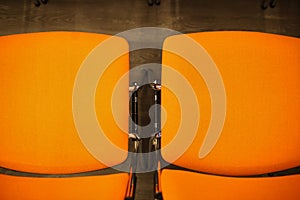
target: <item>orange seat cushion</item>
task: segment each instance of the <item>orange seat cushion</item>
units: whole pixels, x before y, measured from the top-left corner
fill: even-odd
[[[232,31],[223,31],[219,32],[207,32],[172,36],[166,39],[162,58],[162,64],[176,71],[189,82],[197,98],[199,109],[189,108],[189,104],[185,105],[190,116],[200,113],[199,125],[196,130],[196,136],[189,146],[178,159],[173,162],[173,156],[181,144],[172,150],[167,151],[163,149],[174,141],[176,135],[187,135],[188,129],[179,129],[183,120],[182,111],[180,105],[181,99],[166,87],[162,87],[162,104],[166,113],[166,121],[162,131],[162,157],[168,161],[183,167],[210,173],[232,175],[246,175],[266,173],[296,167],[300,165],[300,82],[300,39],[296,38],[272,34],[254,32]],[[180,55],[176,55],[176,51],[188,52],[193,58],[197,58],[199,52],[189,49],[189,45],[185,43],[185,37],[190,37],[196,45],[201,45],[215,63],[222,78],[226,96],[226,115],[222,131],[215,145],[207,156],[199,159],[199,153],[208,129],[212,114],[212,101],[207,84],[201,74],[197,72],[190,62]],[[169,71],[163,68],[162,75],[162,85],[164,81],[170,79]],[[175,79],[172,89],[184,90],[179,82]],[[193,117],[189,122],[194,123]],[[181,139],[182,143],[187,141]]]
[[[128,180],[128,174],[119,174],[96,176],[77,177],[61,178],[52,178],[30,177],[22,177],[7,175],[0,174],[0,199],[3,200],[21,199],[24,200],[42,200],[40,199],[49,200],[97,200],[102,199],[119,200],[124,199]]]
[[[0,127],[1,131],[0,138],[0,166],[15,170],[39,173],[71,173],[95,170],[108,167],[107,165],[97,160],[87,149],[82,142],[74,123],[72,98],[74,86],[77,74],[83,62],[94,48],[112,36],[107,35],[76,32],[45,32],[25,34],[11,35],[0,37],[0,77],[1,81],[0,88],[1,93],[0,102]],[[128,136],[126,131],[120,129],[112,116],[112,109],[106,106],[103,112],[103,105],[110,105],[112,89],[120,77],[129,71],[129,58],[127,53],[117,58],[110,64],[108,69],[101,79],[101,84],[97,88],[95,106],[98,118],[106,119],[101,121],[107,137],[112,143],[126,152]],[[123,109],[118,111],[123,115],[122,121],[127,125],[128,117],[127,112],[128,85],[124,84],[119,104]],[[118,38],[119,45],[112,47],[119,51],[128,52],[128,44],[124,39]],[[123,162],[126,158],[126,153],[120,157],[111,156],[109,165],[114,165]],[[98,55],[98,60],[105,59],[108,55]],[[98,146],[102,141],[94,141]],[[108,154],[107,150],[103,150],[102,154]]]
[[[230,200],[236,200],[240,199],[245,200],[267,200],[265,199],[280,200],[285,199],[292,200],[296,200],[300,199],[299,185],[300,183],[300,175],[294,175],[278,177],[250,178],[237,178],[209,175],[177,170],[163,170],[162,175],[162,188],[164,200],[174,200],[191,199],[196,200],[200,199],[211,200],[219,200],[223,199]]]

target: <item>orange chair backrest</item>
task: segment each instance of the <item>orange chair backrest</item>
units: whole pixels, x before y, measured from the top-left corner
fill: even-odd
[[[107,164],[99,161],[91,154],[82,142],[75,126],[73,108],[73,92],[76,78],[82,63],[95,47],[112,36],[107,35],[75,32],[45,32],[4,36],[0,37],[1,51],[0,68],[0,89],[1,93],[0,104],[0,127],[1,131],[0,148],[0,166],[15,170],[38,173],[73,173],[106,168]],[[127,150],[127,135],[125,130],[120,128],[114,119],[111,107],[106,105],[111,105],[113,89],[119,78],[128,72],[129,66],[128,53],[125,53],[111,63],[99,81],[99,84],[95,92],[95,107],[99,123],[104,131],[106,136],[115,145],[125,151]],[[125,108],[118,111],[123,117],[123,124],[127,124],[128,116],[128,85],[124,84],[119,90],[118,96],[122,98],[119,102],[120,106]],[[128,43],[124,40],[119,38],[114,51],[128,52]],[[126,154],[115,157],[111,156],[110,165],[118,164],[126,159]],[[100,61],[109,55],[97,55]],[[101,145],[101,141],[95,141],[95,145]],[[104,149],[101,154],[110,154]]]
[[[162,76],[162,105],[165,109],[166,117],[165,123],[162,129],[162,155],[165,160],[186,168],[211,173],[229,175],[246,175],[259,174],[287,169],[300,165],[300,67],[300,39],[291,37],[255,32],[229,31],[207,32],[173,36],[165,39],[162,60],[163,67]],[[183,52],[189,52],[193,58],[197,58],[197,52],[192,51],[189,46],[184,44],[185,37],[190,37],[197,44],[202,46],[210,56],[216,65],[223,82],[226,96],[226,115],[223,128],[215,145],[209,153],[201,159],[199,153],[211,121],[212,111],[212,102],[217,99],[211,99],[209,87],[202,76],[198,73],[190,62],[180,55],[177,55],[171,50],[175,48]],[[174,157],[175,148],[171,149],[167,148],[179,135],[191,134],[184,129],[179,129],[183,124],[182,119],[184,114],[180,106],[181,100],[174,91],[180,91],[184,90],[177,79],[178,84],[169,85],[164,87],[165,83],[173,79],[170,69],[177,72],[191,85],[200,109],[192,109],[190,105],[186,105],[186,109],[191,108],[188,112],[191,117],[191,123],[195,123],[192,117],[199,113],[199,126],[195,129],[196,136],[188,147],[178,159]],[[182,143],[187,141],[181,140]]]

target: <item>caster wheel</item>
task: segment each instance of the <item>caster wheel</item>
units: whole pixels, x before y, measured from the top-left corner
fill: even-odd
[[[40,1],[44,4],[47,4],[48,2],[48,0],[42,0]]]
[[[264,0],[261,5],[261,7],[263,10],[267,9],[269,5],[267,0]]]
[[[148,0],[148,5],[151,6],[154,4],[153,0]]]
[[[35,0],[34,3],[35,6],[38,7],[41,5],[39,0]]]
[[[271,1],[269,6],[272,8],[275,8],[276,6],[277,1],[275,0],[273,0]]]

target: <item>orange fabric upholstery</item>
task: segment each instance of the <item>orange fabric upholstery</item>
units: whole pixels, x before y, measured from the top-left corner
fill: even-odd
[[[226,117],[224,126],[219,139],[210,153],[204,159],[199,159],[198,154],[210,122],[211,112],[211,101],[207,86],[202,78],[188,61],[178,55],[164,50],[161,63],[176,70],[186,78],[190,83],[197,96],[201,113],[199,126],[197,130],[197,134],[191,145],[174,164],[183,167],[204,172],[227,175],[252,175],[277,171],[295,167],[300,165],[300,120],[300,39],[284,36],[254,32],[224,31],[222,32],[208,32],[173,36],[166,39],[164,43],[164,49],[170,49],[174,46],[181,47],[183,51],[189,51],[188,47],[181,44],[182,38],[187,36],[191,37],[194,41],[204,47],[216,64],[223,80],[226,93]],[[166,109],[167,117],[165,125],[162,129],[162,157],[168,161],[172,159],[172,152],[165,152],[163,148],[174,139],[181,121],[180,100],[170,90],[162,87],[162,106]],[[164,78],[168,77],[167,71],[163,69],[162,74],[162,84],[164,84]],[[190,113],[199,112],[198,110],[190,110]],[[185,134],[183,129],[181,134]],[[162,184],[166,186],[167,182]]]
[[[37,173],[73,173],[106,168],[107,166],[94,158],[83,145],[75,128],[72,111],[72,95],[75,79],[81,64],[91,51],[103,41],[111,37],[107,35],[75,32],[45,32],[4,36],[0,37],[1,48],[0,71],[1,82],[0,87],[1,94],[0,103],[0,126],[1,130],[0,149],[0,166],[15,170]],[[103,104],[109,104],[111,100],[111,87],[115,85],[116,78],[124,75],[129,70],[129,59],[127,53],[114,61],[109,68],[109,72],[102,78],[108,87],[102,85],[97,88],[97,98],[95,105],[96,109]],[[104,112],[97,112],[97,116],[105,119],[103,127],[109,127],[111,132],[107,136],[114,144],[125,151],[127,150],[127,134],[120,129],[112,117],[112,112],[108,106]],[[122,87],[124,101],[120,101],[120,105],[127,109],[128,85]],[[117,158],[111,156],[111,164],[118,164],[124,161],[127,157]],[[126,40],[120,39],[121,46],[128,52],[128,45]],[[124,113],[124,124],[127,124],[127,113]],[[9,178],[2,176],[0,183],[3,178],[10,180],[19,178]],[[100,59],[105,58],[105,55],[98,55]],[[99,93],[106,97],[107,98],[99,98]],[[45,181],[45,186],[51,182]],[[101,152],[105,154],[110,152]]]
[[[278,200],[286,199],[291,200],[295,200],[300,199],[299,187],[300,179],[300,175],[287,176],[267,178],[240,178],[224,177],[194,173],[190,172],[175,170],[163,170],[162,175],[162,188],[164,200],[174,200],[191,199],[195,200],[199,199],[212,200],[220,200],[224,199],[229,200],[235,200],[239,199],[248,200],[263,200],[267,199]]]
[[[65,200],[88,200],[109,199],[111,200],[124,199],[126,188],[128,178],[128,174],[118,174],[87,177],[54,178],[21,177],[0,174],[0,179],[0,196],[1,200],[10,200],[14,199],[31,200],[58,200],[56,199]]]

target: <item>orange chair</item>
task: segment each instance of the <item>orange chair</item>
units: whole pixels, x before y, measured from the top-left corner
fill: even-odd
[[[300,199],[299,187],[300,183],[300,174],[295,173],[287,175],[267,176],[268,174],[300,166],[300,74],[300,39],[296,38],[264,33],[236,31],[222,31],[178,35],[167,38],[164,43],[162,61],[163,66],[162,75],[162,106],[165,110],[166,116],[162,130],[161,152],[163,159],[181,169],[162,169],[161,184],[162,195],[164,200],[190,199],[225,200],[241,199],[245,200],[282,199]],[[219,135],[213,132],[216,124],[224,124]],[[196,123],[195,130],[182,128]],[[195,131],[195,136],[191,135],[192,140],[187,141],[187,136],[192,133],[188,131]],[[196,106],[192,106],[192,100],[183,98],[195,97]],[[179,145],[186,145],[186,149],[178,150]],[[222,111],[213,116],[216,109]],[[222,122],[222,112],[226,116]],[[191,121],[183,121],[186,116]],[[192,92],[188,94],[188,86]],[[212,79],[220,76],[222,79]],[[210,127],[212,132],[207,133]],[[190,101],[189,105],[183,104]],[[206,144],[208,148],[203,149]]]
[[[22,199],[24,200],[43,199],[124,199],[128,194],[131,174],[125,173],[117,173],[93,176],[82,176],[78,173],[104,169],[124,162],[127,156],[128,136],[125,129],[128,123],[128,84],[121,85],[118,90],[113,89],[119,80],[129,70],[128,43],[123,39],[100,34],[73,32],[47,32],[2,36],[0,39],[1,46],[0,73],[1,80],[0,89],[2,94],[0,100],[1,107],[0,116],[1,137],[0,144],[1,153],[0,160],[0,166],[4,169],[15,170],[28,173],[17,176],[12,173],[0,174],[0,200]],[[92,152],[93,147],[83,143],[84,135],[80,135],[73,116],[77,110],[74,106],[73,91],[76,86],[80,67],[83,62],[91,62],[89,59],[85,60],[89,54],[96,54],[94,47],[111,38],[115,45],[105,49],[106,54],[94,55],[100,64],[115,52],[124,53],[110,63],[103,73],[95,90],[95,112],[100,125],[107,138],[116,146],[126,152],[119,155],[115,155],[107,149],[101,148],[97,155]],[[121,129],[114,119],[112,111],[110,107],[113,94],[123,99],[119,103],[118,112],[125,128]],[[110,160],[103,162],[96,158],[99,153],[110,156]],[[47,176],[32,177],[31,173],[40,174],[46,174]],[[101,141],[95,141],[94,146],[101,146]],[[88,118],[83,125],[90,125]],[[78,174],[70,177],[63,174]],[[104,66],[98,68],[103,71]],[[88,97],[83,96],[83,100]]]

